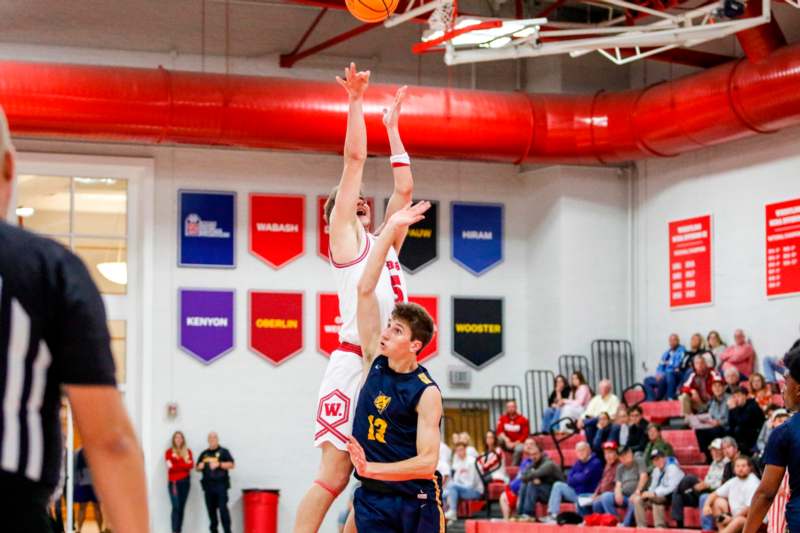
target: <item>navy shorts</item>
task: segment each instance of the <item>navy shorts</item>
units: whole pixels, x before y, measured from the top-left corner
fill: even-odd
[[[417,499],[410,496],[404,496],[382,493],[367,489],[362,486],[357,489],[354,496],[354,505],[356,526],[359,533],[381,533],[385,532],[402,533],[445,533],[445,520],[440,499],[430,495],[425,499]]]

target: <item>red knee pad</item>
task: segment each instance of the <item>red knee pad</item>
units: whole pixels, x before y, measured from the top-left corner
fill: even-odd
[[[335,490],[329,485],[321,480],[318,479],[314,481],[314,483],[333,496],[333,498],[337,498],[341,491],[337,491]]]

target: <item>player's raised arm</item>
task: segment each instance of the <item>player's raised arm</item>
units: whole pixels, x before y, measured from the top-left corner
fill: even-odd
[[[365,363],[369,365],[377,352],[381,331],[384,325],[380,320],[379,305],[375,293],[375,289],[381,276],[389,249],[393,244],[398,234],[407,231],[408,227],[424,218],[424,214],[430,207],[430,202],[424,201],[412,206],[408,203],[404,208],[398,211],[389,219],[371,251],[362,275],[357,287],[358,296],[357,307],[357,325]]]
[[[395,212],[412,201],[414,184],[409,158],[402,141],[399,130],[399,118],[402,105],[407,93],[407,86],[402,86],[398,90],[391,106],[384,110],[383,120],[390,143],[392,169],[394,181],[394,189],[388,203],[384,220],[384,225]],[[393,245],[398,254],[407,234],[407,229],[397,234]]]
[[[406,481],[424,479],[431,479],[435,472],[438,460],[440,441],[440,433],[439,426],[443,411],[441,394],[438,388],[434,386],[430,386],[423,392],[417,407],[418,415],[417,442],[417,456],[398,462],[389,463],[367,462],[363,448],[352,436],[348,446],[351,458],[359,476],[384,481]]]
[[[345,78],[336,77],[337,82],[346,90],[349,98],[349,105],[346,135],[344,149],[344,166],[329,223],[330,239],[330,253],[334,261],[341,263],[353,260],[358,254],[359,247],[357,209],[360,199],[363,169],[367,156],[367,134],[363,111],[363,96],[369,84],[370,71],[358,72],[352,62],[345,70]]]

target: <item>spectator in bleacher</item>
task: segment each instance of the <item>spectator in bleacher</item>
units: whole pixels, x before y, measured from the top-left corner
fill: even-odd
[[[494,431],[488,430],[485,436],[484,443],[484,453],[478,457],[476,463],[480,471],[484,476],[488,476],[489,480],[499,480],[504,482],[508,482],[508,478],[505,466],[505,454],[498,440]]]
[[[647,491],[631,497],[631,503],[633,504],[637,527],[647,527],[646,508],[652,505],[655,528],[666,528],[666,507],[670,504],[671,498],[684,476],[684,472],[680,468],[675,458],[667,456],[662,449],[655,448],[648,456],[654,467],[651,476],[650,484]]]
[[[576,371],[571,374],[570,378],[571,382],[569,397],[562,401],[561,410],[560,414],[561,418],[569,418],[575,421],[580,420],[586,410],[586,408],[592,399],[592,392],[586,381],[584,376],[581,371]],[[562,423],[562,431],[570,428],[568,422]]]
[[[436,470],[442,477],[442,487],[446,486],[450,479],[452,459],[452,449],[442,440],[440,441],[439,458]]]
[[[520,463],[524,440],[530,435],[529,420],[518,412],[517,404],[515,400],[509,400],[506,405],[506,410],[499,418],[497,423],[496,434],[501,445],[506,451],[513,453],[513,464],[517,465]]]
[[[707,367],[713,369],[715,366],[715,356],[707,349],[705,341],[703,337],[700,333],[694,333],[690,339],[689,347],[685,352],[681,365],[682,379],[685,382],[689,375],[693,370],[694,358],[698,355],[702,355],[706,363]]]
[[[703,508],[710,493],[721,486],[725,467],[729,460],[723,455],[721,439],[715,439],[708,448],[713,459],[704,479],[700,481],[695,475],[685,475],[673,497],[671,504],[671,515],[677,524],[678,528],[684,528],[684,511],[685,507]],[[708,531],[713,530],[713,518],[709,516],[703,518],[703,530]]]
[[[765,411],[772,402],[772,390],[771,386],[768,386],[763,375],[755,372],[749,376],[748,382],[749,396],[754,399],[761,409]]]
[[[597,418],[594,435],[590,443],[592,451],[599,457],[604,455],[603,452],[603,444],[612,440],[612,435],[614,428],[608,413],[602,412]],[[587,434],[587,443],[589,438]]]
[[[755,450],[754,460],[760,459],[766,449],[766,445],[773,430],[784,423],[789,417],[789,413],[786,409],[778,407],[774,405],[770,405],[770,409],[767,413],[768,420],[763,425],[758,437]]]
[[[709,404],[707,413],[690,416],[687,420],[689,424],[695,431],[696,437],[701,450],[705,451],[707,461],[711,462],[711,456],[708,450],[710,443],[716,439],[723,437],[727,434],[729,411],[728,401],[731,397],[727,394],[724,381],[717,375],[712,384],[712,391],[713,395]]]
[[[759,480],[753,471],[753,464],[749,457],[743,456],[736,459],[734,466],[735,476],[726,482],[709,496],[703,508],[703,515],[713,515],[719,531],[723,533],[739,533],[744,528],[751,501],[759,485]]]
[[[532,461],[525,470],[521,472],[522,485],[519,490],[517,506],[518,513],[524,520],[535,516],[537,502],[548,503],[553,484],[566,479],[560,467],[553,462],[547,454],[543,453],[534,441],[530,451]]]
[[[467,447],[464,442],[459,442],[454,451],[452,470],[452,479],[443,492],[443,499],[447,502],[448,508],[444,516],[449,520],[457,519],[458,503],[463,500],[477,500],[482,498],[484,487],[477,469],[475,458],[468,456]]]
[[[738,369],[734,367],[728,367],[723,373],[724,380],[726,384],[726,392],[732,395],[733,389],[739,387],[743,379]]]
[[[707,364],[706,360],[702,354],[697,354],[692,361],[692,371],[688,376],[686,380],[681,386],[679,399],[681,403],[682,412],[683,416],[687,417],[693,414],[703,413],[707,411],[709,403],[713,395],[713,382],[717,375]]]
[[[587,406],[582,417],[576,420],[578,428],[584,430],[587,442],[593,443],[597,430],[598,418],[602,412],[609,416],[609,413],[615,413],[620,405],[619,398],[613,392],[613,386],[610,380],[604,379],[598,383],[598,394],[593,397]]]
[[[628,409],[629,424],[628,427],[628,440],[626,445],[632,449],[634,453],[643,453],[648,443],[648,439],[647,432],[649,424],[647,420],[643,418],[643,412],[640,406],[633,406]]]
[[[734,367],[738,369],[740,374],[744,376],[749,376],[753,371],[755,356],[756,355],[752,345],[747,339],[742,329],[737,329],[734,333],[734,344],[725,349],[720,356],[721,367],[724,372],[728,368]]]
[[[477,450],[472,444],[471,436],[468,432],[464,431],[459,434],[459,442],[463,442],[466,447],[466,454],[474,459],[476,459],[480,456]]]
[[[616,508],[626,508],[626,514],[622,525],[628,527],[633,526],[634,507],[629,504],[629,499],[635,495],[639,496],[646,486],[649,478],[643,459],[635,457],[633,450],[629,447],[623,447],[619,453],[619,463],[615,475],[615,485],[613,491],[603,493],[593,504],[592,509],[594,513],[603,513],[616,515]]]
[[[661,356],[654,376],[645,377],[644,384],[645,391],[648,401],[657,401],[665,399],[676,399],[677,388],[680,382],[680,366],[684,355],[685,349],[680,343],[679,335],[672,333],[669,338],[669,348]]]
[[[670,457],[674,456],[674,451],[671,445],[663,439],[660,425],[655,423],[648,424],[647,432],[648,442],[644,450],[644,455],[645,463],[649,471],[653,469],[653,464],[652,460],[654,451],[659,451],[666,457]]]
[[[725,458],[728,459],[723,474],[722,482],[723,484],[734,477],[734,468],[735,460],[741,456],[742,456],[737,443],[733,437],[727,436],[722,438],[722,448]]]
[[[711,330],[708,334],[706,339],[708,348],[715,357],[718,362],[720,361],[720,357],[722,353],[727,348],[727,344],[723,341],[719,333],[715,330]]]
[[[612,494],[615,489],[617,469],[620,464],[619,457],[619,446],[617,442],[612,440],[604,443],[602,451],[605,465],[601,476],[600,481],[592,495],[592,501],[591,505],[579,510],[579,513],[588,514],[596,512],[594,509],[596,505],[602,506],[600,500],[603,494],[608,493]]]
[[[760,431],[765,419],[764,413],[758,405],[753,399],[748,397],[746,390],[742,386],[734,390],[729,406],[733,405],[734,407],[730,409],[728,426],[729,434],[736,439],[739,449],[746,454],[751,452],[754,448]]]
[[[589,445],[582,440],[575,447],[578,459],[569,472],[566,482],[560,481],[554,483],[549,497],[548,508],[548,516],[541,518],[542,523],[555,523],[562,501],[575,503],[579,514],[587,514],[579,504],[577,500],[589,497],[595,492],[603,473],[603,463],[592,451]]]
[[[560,374],[555,377],[553,389],[548,400],[548,407],[544,409],[541,432],[549,432],[552,425],[558,421],[560,417],[561,407],[570,394],[570,387],[565,376]]]
[[[519,469],[514,479],[510,481],[501,497],[499,501],[503,518],[508,520],[516,510],[518,506],[518,496],[520,489],[523,484],[522,473],[528,470],[533,462],[533,455],[538,448],[533,437],[528,437],[523,444],[523,454]]]
[[[785,361],[789,361],[796,356],[800,356],[800,339],[797,339],[783,357],[774,357],[770,356],[764,357],[762,362],[765,378],[770,383],[779,384],[785,381],[784,376],[787,372]]]
[[[615,441],[620,449],[627,444],[630,433],[629,423],[628,408],[622,403],[618,408],[611,426],[611,431],[608,440]]]

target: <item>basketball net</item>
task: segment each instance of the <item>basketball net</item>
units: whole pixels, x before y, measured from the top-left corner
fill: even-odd
[[[429,28],[423,36],[426,37],[437,32],[446,33],[452,30],[454,25],[454,19],[457,7],[457,0],[442,0],[437,6],[429,17],[427,21]]]

